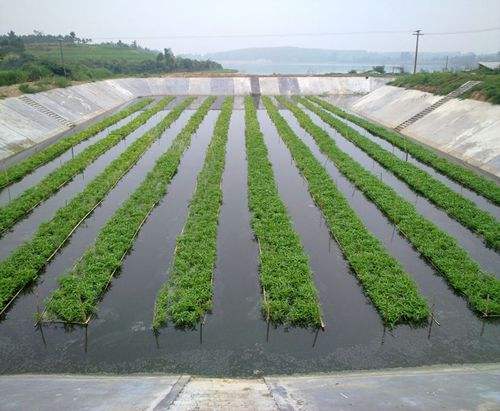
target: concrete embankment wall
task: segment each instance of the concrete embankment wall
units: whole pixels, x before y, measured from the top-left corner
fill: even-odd
[[[0,160],[48,139],[70,129],[69,123],[80,124],[126,103],[138,97],[162,95],[248,95],[253,94],[276,95],[307,94],[366,94],[385,84],[390,79],[384,78],[360,77],[250,77],[200,77],[130,78],[107,80],[13,98],[0,101]]]
[[[452,99],[401,131],[401,133],[437,150],[500,178],[500,106],[468,99]],[[382,124],[388,127],[393,128],[428,107],[441,98],[432,94],[415,90],[406,90],[402,88],[390,86],[383,86],[362,97],[349,106],[352,111]]]

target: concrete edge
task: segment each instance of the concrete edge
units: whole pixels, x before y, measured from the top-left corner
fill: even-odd
[[[161,398],[159,400],[155,405],[152,404],[148,410],[159,411],[168,410],[173,404],[185,387],[189,382],[191,380],[191,376],[187,375],[181,375],[174,385],[170,388],[166,394]]]
[[[500,362],[492,362],[490,363],[450,364],[438,364],[410,367],[401,367],[374,369],[346,370],[328,372],[283,374],[270,374],[263,376],[215,376],[200,374],[188,374],[153,373],[110,374],[106,373],[101,374],[97,373],[83,374],[61,373],[30,373],[8,374],[0,374],[0,378],[4,377],[15,378],[33,378],[48,377],[65,379],[76,378],[87,379],[96,378],[123,379],[134,379],[138,377],[152,378],[161,377],[189,377],[190,379],[201,378],[227,379],[258,380],[275,378],[302,377],[309,378],[314,377],[337,376],[341,377],[350,376],[391,375],[395,375],[405,373],[409,373],[419,374],[440,371],[444,373],[455,372],[459,371],[466,372],[479,372],[500,370]]]

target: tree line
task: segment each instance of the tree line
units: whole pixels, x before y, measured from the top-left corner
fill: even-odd
[[[19,35],[12,31],[4,35],[0,35],[0,86],[49,79],[58,79],[60,87],[69,80],[95,80],[126,75],[152,75],[172,72],[199,71],[215,71],[222,70],[222,66],[210,60],[198,60],[180,57],[176,57],[169,47],[156,54],[152,51],[139,45],[134,40],[130,45],[121,41],[96,44],[90,45],[92,39],[79,37],[73,31],[66,35],[45,34],[35,30],[33,34]],[[69,59],[61,61],[58,52],[57,57],[43,56],[36,56],[29,51],[29,45],[62,47],[63,55],[68,46],[75,48],[81,48],[82,55],[77,61]],[[117,51],[110,57],[104,58],[92,52],[91,47],[94,51],[100,48],[110,48]],[[144,59],[129,59],[126,50],[136,50],[144,52]]]

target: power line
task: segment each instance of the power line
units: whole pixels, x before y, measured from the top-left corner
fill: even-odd
[[[426,35],[450,35],[461,34],[478,33],[496,31],[500,30],[500,27],[492,27],[494,28],[490,28],[475,30],[466,30],[462,31],[446,32],[426,32]]]
[[[297,37],[310,37],[333,36],[353,35],[384,34],[412,34],[412,30],[373,30],[369,31],[332,32],[319,32],[315,33],[311,32],[295,33],[277,33],[255,34],[224,34],[202,35],[177,35],[155,36],[131,36],[97,37],[93,37],[94,40],[113,40],[117,39],[128,40],[165,40],[188,39],[224,38],[268,38],[272,37],[276,38]],[[499,31],[500,27],[495,27],[491,28],[448,32],[429,32],[425,35],[451,35],[464,34],[481,33],[495,31]]]

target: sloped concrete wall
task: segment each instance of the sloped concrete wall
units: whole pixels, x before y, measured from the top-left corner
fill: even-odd
[[[378,122],[388,127],[393,128],[428,107],[442,97],[416,90],[407,90],[402,88],[391,86],[383,86],[373,91],[361,98],[352,105],[352,110]]]
[[[404,130],[405,134],[437,149],[497,176],[500,177],[500,106],[478,101],[453,99],[430,113]]]
[[[500,106],[468,99],[452,99],[444,104],[400,132],[405,135],[500,178]],[[391,86],[383,86],[364,96],[350,105],[351,110],[365,117],[376,121],[388,127],[393,128],[429,106],[442,97],[416,90],[408,90]]]
[[[251,77],[242,77],[204,77],[126,78],[100,81],[29,95],[30,99],[63,118],[75,124],[80,124],[108,111],[118,107],[139,97],[148,96],[171,95],[252,95]],[[19,98],[10,98],[0,102],[0,159],[5,158],[69,129],[48,115],[40,112]],[[351,94],[368,93],[391,79],[379,79],[360,77],[256,77],[259,92],[266,95],[315,94],[333,93],[342,94]]]

